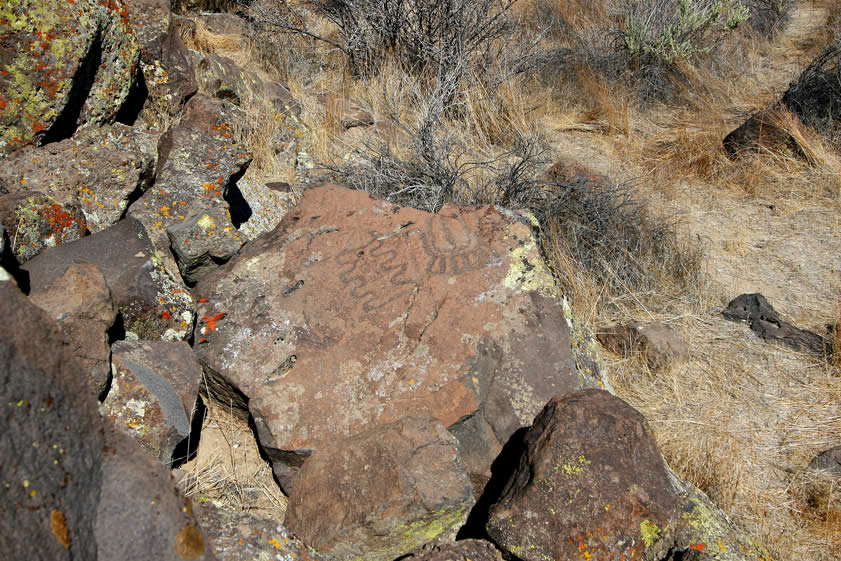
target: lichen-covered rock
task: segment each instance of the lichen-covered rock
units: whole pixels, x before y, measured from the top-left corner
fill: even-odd
[[[643,416],[623,401],[606,391],[588,389],[552,398],[524,435],[524,447],[518,467],[513,471],[498,500],[491,506],[487,527],[488,536],[506,553],[524,561],[537,561],[584,558],[659,561],[680,553],[682,558],[740,561],[765,561],[768,554],[741,532],[698,490],[677,478],[665,464]]]
[[[214,218],[217,230],[232,238],[238,237],[231,215],[238,216],[240,209],[232,209],[226,198],[235,187],[236,180],[244,173],[252,158],[246,148],[236,143],[233,137],[232,128],[237,120],[243,118],[241,110],[223,101],[194,96],[187,104],[184,118],[180,124],[163,135],[159,148],[159,170],[154,188],[150,189],[129,208],[129,215],[143,223],[154,246],[158,249],[167,269],[178,275],[178,268],[170,253],[170,242],[166,230],[181,223],[190,215],[191,204],[201,200],[202,208],[218,210]]]
[[[680,498],[672,485],[660,453],[642,415],[607,391],[583,390],[553,398],[534,420],[524,437],[525,447],[519,466],[507,483],[501,497],[491,508],[487,530],[491,538],[507,552],[525,561],[537,561],[578,557],[585,552],[596,558],[663,559],[673,544],[668,535],[679,518]]]
[[[113,377],[110,390],[102,405],[103,411],[113,422],[117,429],[129,435],[151,454],[167,466],[184,459],[174,455],[179,444],[190,436],[193,419],[198,403],[198,395],[202,372],[187,342],[143,341],[117,341],[112,348],[112,365]]]
[[[272,188],[276,183],[268,184],[249,178],[247,174],[236,183],[243,198],[250,209],[251,213],[247,220],[239,226],[239,231],[249,239],[253,239],[274,229],[289,210],[295,206],[296,197],[287,183],[284,190]],[[294,164],[291,169],[294,170]]]
[[[242,68],[229,58],[210,53],[200,53],[190,50],[190,58],[202,93],[209,96],[227,100],[238,105],[242,103],[268,102],[281,114],[297,116],[301,111],[287,87],[278,83],[265,81],[255,72]]]
[[[185,101],[197,91],[198,86],[187,56],[187,51],[173,18],[170,6],[170,0],[124,0],[127,6],[130,20],[141,48],[141,57],[140,64],[147,93],[147,97],[141,110],[137,124],[156,129],[166,128],[182,108]]]
[[[123,215],[130,201],[138,196],[153,182],[155,157],[150,151],[150,145],[157,145],[157,136],[133,131],[121,124],[109,127],[86,128],[70,139],[40,147],[26,147],[7,157],[0,171],[0,182],[11,192],[23,190],[39,192],[50,196],[58,203],[75,203],[84,212],[87,228],[94,233],[117,222]]]
[[[399,558],[407,561],[502,561],[502,554],[491,543],[481,540],[468,539],[449,544],[429,544],[407,556]]]
[[[307,544],[340,560],[390,561],[406,551],[419,547],[437,538],[454,537],[473,503],[471,484],[460,463],[456,439],[438,422],[430,418],[407,417],[391,424],[381,425],[351,437],[334,441],[331,446],[320,449],[304,463],[291,493],[286,520],[287,527]]]
[[[0,548],[5,559],[48,559],[53,560],[96,559],[96,547],[92,539],[101,473],[101,455],[103,439],[95,398],[80,382],[81,373],[53,319],[28,301],[4,270],[0,269],[0,374],[0,422],[3,428],[0,438],[0,477],[3,499],[0,503]]]
[[[47,139],[68,138],[79,125],[113,122],[128,98],[137,72],[140,51],[130,26],[126,9],[120,0],[76,0],[72,2],[58,2],[51,0],[15,0],[0,4],[0,147],[0,153],[8,153],[28,144],[38,144]]]
[[[27,263],[23,268],[28,273],[33,292],[43,290],[64,273],[68,266],[78,261],[87,261],[96,265],[105,277],[116,305],[122,317],[125,330],[137,338],[175,340],[186,339],[192,332],[194,315],[192,299],[181,281],[171,276],[164,267],[143,226],[136,220],[128,218],[109,228],[78,241],[50,249]]]
[[[87,374],[83,381],[91,388],[91,394],[101,398],[107,388],[110,377],[110,354],[108,331],[114,324],[117,318],[117,313],[105,278],[96,266],[87,262],[69,265],[65,272],[47,287],[30,293],[30,300],[56,320],[70,345],[70,349],[82,370],[81,374]]]
[[[215,550],[216,556],[220,561],[248,561],[276,559],[310,561],[335,561],[331,558],[318,553],[305,545],[276,520],[262,518],[249,511],[235,511],[217,505],[206,497],[200,497],[201,509],[197,512],[197,517],[208,540]]]
[[[238,252],[246,239],[232,224],[229,212],[219,205],[211,205],[199,200],[189,205],[188,214],[184,220],[167,228],[167,233],[182,277],[187,284],[192,286],[205,274],[225,263]]]
[[[472,208],[446,207],[438,216],[376,200],[364,193],[326,185],[308,190],[297,208],[286,215],[275,230],[247,244],[227,265],[203,277],[195,289],[201,319],[194,348],[205,370],[210,387],[224,402],[246,407],[254,417],[259,437],[283,486],[289,486],[302,457],[335,439],[401,418],[407,413],[437,418],[460,438],[464,463],[470,473],[485,474],[501,447],[516,430],[528,424],[551,395],[599,383],[576,370],[566,321],[554,281],[542,260],[528,219],[493,207]]]
[[[0,219],[10,239],[11,251],[18,263],[25,263],[47,248],[59,246],[70,241],[77,240],[87,234],[87,223],[80,205],[76,201],[60,202],[47,195],[31,191],[20,191],[0,196]]]
[[[102,485],[97,506],[95,531],[87,536],[87,541],[95,541],[98,561],[182,561],[186,560],[211,561],[216,558],[194,516],[191,501],[178,490],[170,473],[128,437],[111,426],[106,425],[102,464]]]

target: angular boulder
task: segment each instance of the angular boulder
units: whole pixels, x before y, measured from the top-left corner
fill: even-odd
[[[189,205],[186,218],[182,221],[169,227],[166,231],[182,277],[188,286],[192,286],[205,274],[227,261],[238,252],[245,238],[239,232],[233,231],[230,214],[223,206],[215,204],[207,204],[202,201],[196,201]]]
[[[11,252],[18,263],[25,263],[46,249],[64,244],[81,238],[87,234],[87,223],[80,204],[76,201],[60,202],[47,195],[26,190],[0,196],[0,221],[3,225],[10,240]]]
[[[85,375],[84,381],[91,389],[92,395],[103,398],[110,379],[110,353],[108,332],[117,320],[117,313],[105,278],[96,266],[90,263],[84,262],[68,266],[65,272],[48,286],[32,292],[29,299],[56,320],[70,345],[71,351]]]
[[[391,424],[381,425],[346,439],[340,439],[314,453],[303,465],[290,495],[286,524],[290,531],[317,550],[341,560],[362,559],[373,561],[390,561],[406,551],[420,546],[436,538],[448,536],[453,539],[473,503],[472,488],[460,462],[456,439],[438,422],[430,418],[407,417]]]
[[[279,183],[272,183],[268,184],[249,178],[247,174],[236,183],[252,214],[239,227],[240,232],[249,239],[253,239],[274,229],[289,210],[295,206],[295,196],[288,184],[283,184],[282,188],[275,188]]]
[[[2,435],[0,439],[0,476],[4,484],[4,499],[0,504],[0,549],[6,559],[96,559],[96,547],[92,538],[101,479],[102,423],[97,411],[95,398],[89,391],[80,391],[80,372],[54,320],[27,300],[4,270],[0,268],[0,313],[4,319],[0,324],[0,382]]]
[[[191,205],[201,200],[202,207],[216,209],[218,217],[216,228],[218,238],[227,238],[226,243],[242,245],[245,241],[234,226],[231,216],[248,209],[231,208],[226,199],[236,189],[235,182],[245,171],[252,158],[246,148],[237,144],[233,139],[232,128],[237,120],[243,118],[241,111],[231,104],[194,95],[187,104],[183,121],[163,135],[159,148],[159,170],[154,188],[150,189],[129,208],[129,216],[136,218],[146,227],[153,245],[158,249],[167,269],[176,274],[178,269],[170,253],[170,242],[166,229],[178,225],[190,215]]]
[[[72,2],[56,2],[52,0],[19,0],[5,3],[0,8],[0,68],[4,68],[0,84],[0,153],[8,153],[21,147],[69,137],[79,125],[109,123],[114,121],[128,99],[137,73],[140,52],[123,4],[118,0],[76,0]]]
[[[261,444],[270,456],[282,485],[289,486],[297,465],[310,453],[334,439],[402,418],[406,413],[437,418],[460,438],[464,463],[470,473],[487,474],[494,457],[514,431],[527,425],[551,395],[599,383],[576,371],[568,327],[553,278],[542,261],[529,220],[493,207],[471,208],[447,207],[436,215],[375,200],[368,194],[331,186],[309,189],[296,209],[286,215],[275,230],[249,243],[232,262],[202,278],[196,288],[200,321],[195,350],[205,370],[212,394],[253,414]]]
[[[95,537],[98,561],[182,561],[187,560],[212,561],[215,556],[195,518],[191,501],[176,488],[171,474],[153,458],[147,454],[128,437],[111,426],[105,425],[105,445],[102,455],[102,485],[97,506],[95,531],[86,538]]]
[[[815,470],[820,470],[825,471],[836,477],[841,478],[841,446],[837,446],[826,450],[815,456],[809,463],[809,468]]]
[[[802,124],[795,115],[789,112],[782,106],[756,112],[741,125],[726,136],[723,140],[723,147],[729,159],[735,160],[747,153],[764,152],[770,152],[778,154],[793,154],[803,158],[803,153],[796,138],[792,134],[792,130],[796,130],[801,139],[806,133]]]
[[[84,213],[87,227],[91,232],[96,232],[117,222],[123,215],[130,201],[139,197],[142,192],[151,185],[154,178],[154,157],[148,153],[157,143],[157,136],[134,132],[121,124],[110,127],[88,128],[69,139],[42,147],[29,147],[19,150],[5,159],[0,174],[0,181],[11,193],[23,190],[34,191],[50,196],[58,203],[76,203]]]
[[[173,19],[170,0],[124,0],[128,9],[129,18],[141,49],[140,65],[146,90],[146,98],[140,111],[137,124],[156,129],[164,129],[175,119],[178,112],[189,97],[196,93],[198,86],[188,58],[188,51]]]
[[[525,434],[525,449],[518,468],[512,475],[496,504],[491,507],[487,530],[493,541],[507,552],[524,561],[577,558],[585,552],[597,558],[620,558],[663,559],[674,544],[667,534],[679,520],[681,499],[673,485],[662,458],[643,416],[617,397],[603,390],[584,390],[552,398]]]
[[[142,224],[136,220],[128,218],[109,228],[80,240],[49,249],[25,265],[23,269],[28,274],[32,289],[36,292],[44,290],[72,264],[78,261],[87,261],[97,266],[105,278],[115,304],[120,312],[124,329],[139,338],[176,340],[185,339],[192,333],[194,314],[192,300],[185,286],[165,269]]]
[[[211,53],[199,53],[191,50],[189,55],[201,92],[208,96],[226,100],[238,105],[245,103],[268,102],[280,114],[297,116],[300,112],[300,108],[287,87],[279,83],[266,81],[256,72],[242,68],[229,58]]]
[[[187,342],[145,341],[117,341],[112,348],[112,360],[113,378],[110,390],[102,405],[105,415],[110,418],[118,430],[130,436],[151,454],[167,466],[187,459],[176,456],[176,452],[186,453],[187,447],[178,447],[181,443],[190,437],[193,418],[199,404],[199,388],[202,372]]]
[[[596,335],[599,342],[607,349],[616,354],[627,357],[635,355],[643,356],[650,371],[658,371],[664,369],[673,364],[684,363],[689,360],[689,353],[687,345],[680,333],[667,325],[660,323],[642,324],[638,322],[624,325],[615,325],[601,330]]]

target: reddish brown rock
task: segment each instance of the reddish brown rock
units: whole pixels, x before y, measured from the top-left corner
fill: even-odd
[[[519,467],[510,478],[499,500],[491,509],[487,530],[493,541],[507,552],[525,561],[579,558],[586,553],[593,558],[663,559],[674,544],[670,531],[679,522],[681,501],[643,416],[617,397],[602,390],[584,390],[553,398],[539,414],[525,436],[525,449]]]
[[[61,328],[73,354],[86,377],[84,381],[91,389],[94,396],[103,397],[110,378],[110,351],[108,337],[108,331],[117,319],[117,313],[105,278],[96,266],[90,263],[71,264],[62,275],[45,288],[30,293],[30,300],[53,317]]]
[[[554,281],[542,261],[527,219],[489,206],[478,209],[447,207],[438,216],[376,200],[364,193],[328,186],[307,191],[298,207],[284,217],[277,229],[247,244],[239,255],[224,267],[204,277],[196,287],[200,321],[195,350],[204,367],[212,392],[225,402],[247,407],[254,417],[260,439],[283,485],[288,486],[302,457],[333,439],[402,418],[406,413],[437,418],[461,439],[464,463],[471,473],[485,474],[501,446],[515,430],[528,424],[549,396],[595,382],[579,376],[572,359],[568,329]]]
[[[29,276],[32,292],[43,291],[73,263],[85,261],[95,264],[105,277],[115,304],[120,312],[125,330],[139,338],[177,340],[187,338],[192,332],[194,312],[192,300],[185,286],[165,269],[142,224],[130,217],[109,228],[80,240],[49,249],[22,267]]]
[[[199,388],[202,372],[187,342],[141,341],[119,341],[112,346],[113,379],[109,393],[101,406],[104,412],[113,422],[117,429],[129,435],[152,455],[168,466],[186,459],[175,456],[176,450],[183,441],[190,437],[193,417],[197,411]]]
[[[290,496],[286,524],[290,531],[317,550],[341,560],[362,559],[373,561],[390,561],[406,551],[419,547],[434,539],[448,535],[452,538],[465,519],[473,502],[471,485],[460,463],[456,439],[440,423],[430,418],[408,417],[391,424],[381,425],[346,439],[340,439],[314,453],[303,465]]]
[[[80,381],[81,373],[53,319],[28,301],[4,271],[0,269],[0,372],[0,419],[3,429],[0,439],[0,479],[3,483],[3,499],[0,503],[0,549],[5,559],[45,559],[53,560],[96,559],[96,546],[92,539],[101,475],[102,423],[96,408],[96,400]]]
[[[76,201],[60,202],[47,195],[31,191],[20,191],[0,196],[0,221],[6,230],[10,243],[11,252],[19,263],[24,263],[35,257],[45,249],[79,239],[87,233],[87,223],[80,205]]]
[[[599,342],[607,349],[616,354],[627,357],[635,355],[639,355],[644,358],[650,370],[655,371],[661,370],[673,364],[686,362],[689,358],[689,353],[687,345],[680,333],[668,326],[660,323],[643,324],[639,323],[633,323],[626,325],[615,325],[601,330],[596,336]]]
[[[94,233],[117,222],[123,215],[130,201],[138,196],[153,182],[157,135],[135,132],[121,124],[108,127],[87,128],[70,139],[37,148],[31,147],[22,149],[6,158],[0,173],[0,181],[11,193],[23,190],[35,191],[51,197],[58,203],[72,203],[79,206],[84,214],[87,228]]]
[[[4,69],[0,81],[0,152],[7,153],[26,145],[69,137],[79,125],[113,122],[128,99],[136,73],[140,53],[121,0],[77,0],[70,2],[58,2],[51,0],[20,0],[4,5],[0,19],[0,68]]]

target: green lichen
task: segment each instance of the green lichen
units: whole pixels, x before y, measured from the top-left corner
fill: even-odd
[[[710,556],[720,561],[772,561],[770,555],[749,537],[738,532],[724,514],[709,503],[700,495],[693,493],[688,497],[687,506],[683,508],[682,520],[686,533],[685,542],[706,544]]]
[[[546,266],[533,237],[523,245],[513,249],[510,254],[510,266],[503,283],[506,288],[534,292],[550,298],[560,298],[560,293],[554,278]]]
[[[646,547],[651,547],[659,540],[661,532],[660,528],[655,524],[645,519],[640,525],[641,535],[643,541]]]

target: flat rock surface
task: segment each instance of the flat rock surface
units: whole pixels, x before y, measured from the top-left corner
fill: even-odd
[[[475,209],[446,207],[438,216],[377,201],[363,193],[326,185],[307,191],[298,207],[284,217],[277,229],[248,244],[230,264],[203,278],[196,288],[200,321],[195,350],[209,377],[210,389],[223,401],[245,407],[245,395],[260,438],[284,484],[283,464],[294,464],[289,455],[306,455],[338,436],[356,434],[374,425],[392,422],[406,415],[432,416],[459,435],[458,424],[471,423],[471,443],[461,447],[469,472],[485,473],[500,447],[515,430],[528,424],[550,396],[593,382],[580,377],[571,359],[569,332],[553,279],[543,264],[528,221],[490,207]]]
[[[374,561],[389,561],[412,549],[443,536],[453,537],[464,521],[473,502],[471,485],[460,461],[456,439],[443,425],[431,418],[408,417],[394,423],[378,426],[319,450],[302,467],[290,496],[286,524],[291,531],[317,550],[342,560],[363,559]]]

